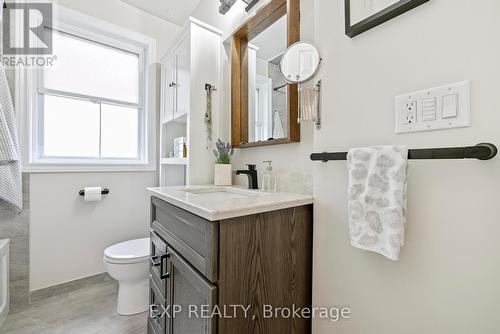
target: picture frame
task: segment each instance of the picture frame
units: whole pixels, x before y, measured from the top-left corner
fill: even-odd
[[[423,4],[431,0],[345,0],[345,27],[346,35],[352,38],[394,18]]]

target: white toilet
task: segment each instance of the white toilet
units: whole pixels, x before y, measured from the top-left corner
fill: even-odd
[[[111,277],[118,281],[119,285],[117,312],[121,315],[131,315],[144,312],[148,309],[149,301],[148,263],[150,250],[150,238],[142,238],[128,241],[113,245],[105,249],[103,260],[107,271]]]

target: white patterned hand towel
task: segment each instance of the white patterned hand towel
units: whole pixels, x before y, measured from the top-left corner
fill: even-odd
[[[381,254],[394,261],[398,261],[400,249],[404,243],[404,233],[406,221],[406,196],[408,165],[408,148],[404,146],[379,146],[375,147],[351,149],[348,154],[349,189],[348,193],[349,199],[349,224],[351,244],[355,247]]]
[[[4,68],[0,64],[0,200],[4,201],[11,206],[20,211],[22,210],[22,185],[21,166],[16,125],[13,105],[11,96],[6,77]]]

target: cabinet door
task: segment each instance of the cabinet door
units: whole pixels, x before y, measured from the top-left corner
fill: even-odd
[[[149,314],[148,327],[150,327],[155,334],[165,334],[168,332],[166,328],[167,308],[166,302],[154,281],[150,278],[150,299]]]
[[[189,109],[190,99],[190,49],[189,45],[190,41],[189,37],[186,37],[181,43],[175,52],[177,61],[177,79],[176,83],[177,101],[177,106],[174,110],[174,118],[179,117],[187,113]]]
[[[217,293],[217,288],[206,280],[203,276],[188,264],[184,259],[179,256],[177,252],[169,247],[168,249],[169,257],[168,263],[169,273],[168,286],[170,295],[169,302],[171,309],[171,315],[167,319],[167,330],[169,334],[217,334],[217,318],[211,318],[201,311],[208,310],[209,316],[216,305]]]
[[[162,104],[163,110],[162,114],[163,118],[163,122],[168,122],[174,118],[174,112],[176,104],[176,80],[177,82],[176,73],[176,57],[171,55],[163,65],[162,76]]]

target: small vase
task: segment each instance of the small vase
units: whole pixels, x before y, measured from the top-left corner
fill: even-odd
[[[214,185],[219,186],[231,186],[232,184],[232,165],[230,164],[215,164],[214,169]]]

